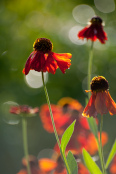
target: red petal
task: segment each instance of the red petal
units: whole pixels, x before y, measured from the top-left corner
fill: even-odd
[[[92,94],[87,105],[84,110],[82,114],[83,116],[88,117],[92,117],[90,116],[96,117],[97,116],[97,112],[95,106],[96,93],[91,92],[93,93]]]
[[[30,70],[31,62],[32,59],[31,58],[34,53],[33,51],[28,58],[25,65],[25,69],[23,71],[25,74],[26,76],[28,74]]]
[[[34,70],[39,72],[42,71],[45,65],[45,58],[46,60],[44,53],[39,51],[35,51],[33,57],[32,56],[31,67],[30,65],[31,69],[35,69]]]
[[[108,111],[108,109],[106,105],[105,92],[97,92],[96,97],[95,103],[95,107],[98,113],[100,113],[102,115],[107,113]]]
[[[52,52],[48,54],[45,65],[43,71],[48,71],[50,73],[55,74],[56,70],[58,67],[58,66],[54,59],[53,60]]]
[[[65,73],[65,70],[69,68],[71,64],[70,62],[71,60],[69,59],[73,56],[69,53],[65,53],[61,54],[53,53],[53,57],[56,61],[58,66],[62,72],[63,73]]]
[[[107,107],[110,114],[111,115],[112,115],[116,114],[116,104],[110,95],[109,91],[106,91],[105,94],[105,102]]]

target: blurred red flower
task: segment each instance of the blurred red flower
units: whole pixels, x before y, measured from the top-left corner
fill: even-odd
[[[103,23],[102,19],[100,17],[96,16],[94,17],[93,17],[90,21],[88,26],[87,26],[78,33],[78,37],[81,39],[85,39],[83,38],[89,39],[93,41],[96,41],[98,39],[103,45],[105,42],[106,39],[107,41],[107,36],[106,32],[104,32],[102,23]]]
[[[116,174],[116,155],[115,155],[110,165],[109,172],[110,170],[110,174]]]
[[[83,116],[88,117],[92,117],[90,116],[96,117],[98,113],[102,115],[108,113],[109,111],[110,115],[112,115],[116,114],[116,104],[113,99],[112,99],[108,90],[109,85],[107,80],[102,76],[98,76],[97,78],[97,76],[93,78],[91,82],[91,94],[92,94],[87,105],[84,110],[82,114]]]
[[[31,174],[47,174],[39,169],[38,160],[36,157],[30,155],[29,157],[29,161],[30,165]],[[25,158],[23,158],[22,161],[23,169],[22,169],[16,174],[28,174],[27,169],[27,162]]]
[[[82,148],[81,149],[85,148],[89,153],[91,155],[95,155],[98,150],[98,145],[96,141],[95,136],[94,137],[93,133],[89,133],[88,137],[87,138],[81,135],[78,135],[77,138],[77,142],[80,143]],[[104,146],[108,141],[108,136],[106,132],[102,132],[102,146]],[[98,137],[100,141],[100,133],[98,133]]]
[[[69,53],[64,53],[60,54],[52,52],[53,46],[50,40],[45,38],[38,38],[34,43],[33,45],[34,51],[32,52],[27,60],[26,64],[25,65],[25,69],[24,67],[23,72],[26,76],[32,68],[33,69],[36,71],[41,72],[46,72],[46,71],[50,73],[55,74],[57,68],[59,67],[63,74],[64,72],[65,74],[65,70],[69,68],[71,64],[70,62],[71,60],[69,59],[73,56]]]
[[[89,126],[86,118],[82,117],[81,112],[82,114],[83,108],[83,106],[76,100],[69,97],[66,97],[59,100],[58,105],[55,105],[51,104],[51,108],[53,113],[55,125],[56,125],[57,133],[61,136],[66,129],[75,119],[77,120],[75,124],[75,132],[79,132],[85,130],[89,130]],[[50,116],[49,108],[48,108],[47,104],[45,104],[41,106],[40,111],[40,117],[43,124],[44,129],[51,133],[53,132],[53,128]]]
[[[21,105],[19,106],[11,106],[9,112],[13,114],[26,114],[31,115],[35,114],[39,112],[39,108],[38,107],[34,108],[31,107],[27,105]]]
[[[47,158],[43,158],[39,159],[39,167],[41,171],[46,172],[50,172],[50,171],[54,174],[67,174],[67,172],[63,161],[62,158],[58,152],[57,156],[54,156],[54,154],[52,159]],[[81,162],[77,162],[78,168],[78,174],[84,174],[82,173],[86,174],[89,174],[88,170],[86,168]],[[78,157],[74,155],[76,154],[73,154],[76,159],[77,160],[79,159],[77,159]],[[73,153],[72,149],[71,152]]]

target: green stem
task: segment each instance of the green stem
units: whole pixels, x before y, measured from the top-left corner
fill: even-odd
[[[101,158],[100,156],[101,160],[101,162],[102,170],[103,174],[106,174],[105,167],[104,157],[103,154],[102,141],[102,134],[103,120],[103,115],[101,115],[101,119],[100,128],[100,137],[99,150]]]
[[[92,67],[93,53],[93,43],[95,42],[92,41],[90,52],[89,56],[88,67],[88,90],[90,90],[91,74],[92,74]],[[88,98],[90,98],[91,93],[89,91],[88,94]]]
[[[45,83],[44,79],[44,75],[42,71],[42,78],[44,89],[47,102],[49,109],[50,114],[53,127],[55,136],[56,138],[56,140],[58,144],[60,151],[62,157],[65,165],[66,167],[67,173],[70,174],[71,174],[70,171],[66,158],[62,151],[59,139],[55,125],[52,111],[50,102],[49,97]]]
[[[27,170],[28,174],[31,174],[30,165],[29,164],[28,153],[28,149],[27,136],[27,121],[25,117],[26,116],[22,116],[22,125],[23,139],[24,153],[27,163]]]

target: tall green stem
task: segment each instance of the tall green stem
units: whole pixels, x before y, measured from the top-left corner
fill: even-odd
[[[28,174],[31,174],[30,165],[29,164],[28,153],[28,149],[27,136],[27,121],[25,117],[26,116],[22,116],[22,125],[23,139],[24,153],[27,163],[27,170]]]
[[[59,139],[55,125],[52,111],[50,102],[49,97],[45,83],[44,79],[44,75],[42,71],[42,78],[44,89],[47,102],[49,109],[50,114],[53,127],[55,136],[60,150],[60,152],[64,161],[64,163],[66,167],[67,173],[70,174],[70,170],[68,165],[67,162],[66,158],[62,152],[62,151]]]
[[[90,52],[89,56],[88,67],[88,90],[90,90],[91,74],[92,72],[92,67],[93,53],[93,43],[95,42],[92,41]],[[90,98],[91,93],[89,91],[88,94],[88,98]]]

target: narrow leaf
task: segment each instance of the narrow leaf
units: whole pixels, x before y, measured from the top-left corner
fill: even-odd
[[[77,174],[78,172],[77,162],[76,161],[71,151],[69,151],[67,156],[67,160],[69,168],[70,168],[71,174]]]
[[[107,160],[105,167],[107,169],[114,156],[116,153],[116,139],[112,147],[108,157]]]
[[[63,135],[61,141],[61,148],[63,153],[64,153],[67,145],[73,133],[74,129],[74,127],[76,120],[66,129],[66,130]]]
[[[98,129],[95,119],[96,118],[90,117],[89,116],[88,121],[90,128],[96,139],[98,139]]]
[[[102,174],[101,170],[99,168],[95,162],[93,160],[89,154],[84,148],[83,151],[83,155],[84,161],[86,165],[86,166],[91,174]]]

